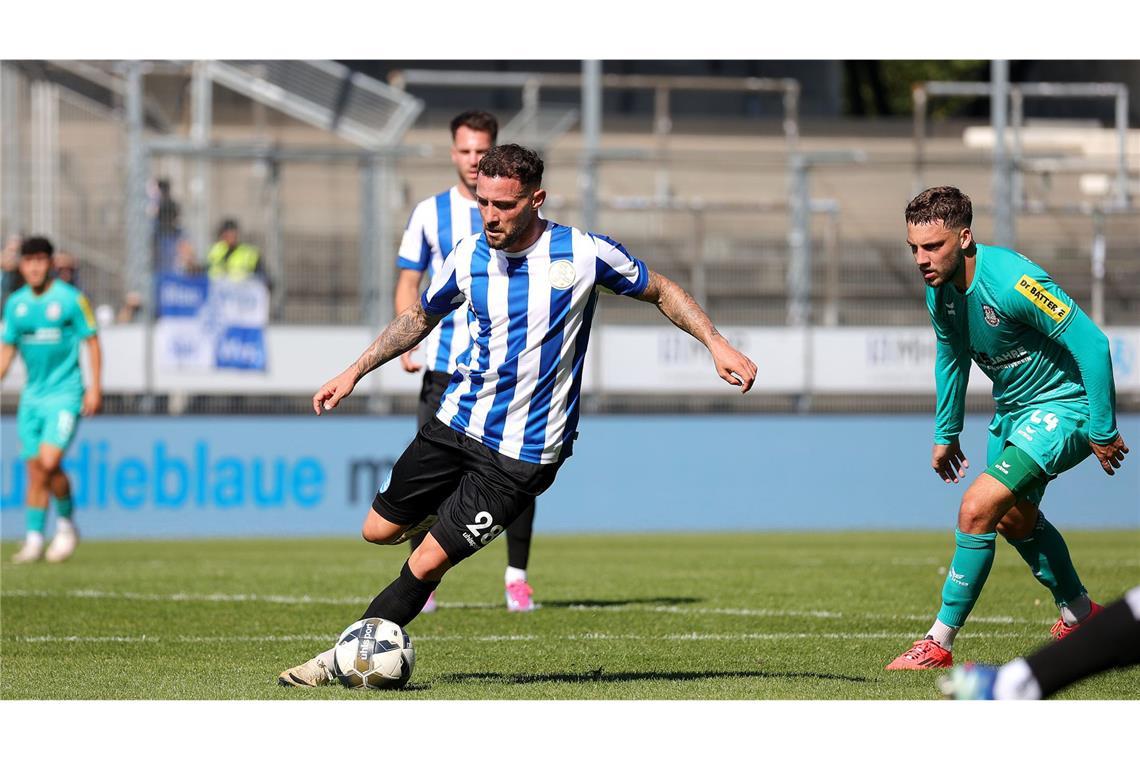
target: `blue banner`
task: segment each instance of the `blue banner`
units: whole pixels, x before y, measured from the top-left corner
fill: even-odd
[[[194,276],[171,274],[162,274],[158,279],[157,317],[196,317],[208,301],[208,278],[204,276]]]
[[[584,417],[574,456],[564,464],[553,487],[538,499],[536,531],[592,533],[621,532],[888,529],[952,529],[965,485],[946,486],[929,467],[931,420],[925,416],[740,416]],[[99,417],[82,421],[64,464],[71,479],[79,526],[85,537],[128,538],[222,536],[357,535],[374,496],[416,429],[412,417],[356,417],[333,414],[320,417],[160,418]],[[1140,463],[1130,457],[1116,476],[1109,479],[1091,457],[1050,484],[1043,504],[1052,522],[1067,528],[1140,527]],[[0,419],[0,536],[9,541],[22,536],[25,475],[13,417]],[[968,481],[984,470],[986,417],[970,416],[962,440],[971,465]],[[1124,415],[1117,421],[1126,441],[1140,441],[1140,415]]]
[[[158,294],[158,318],[154,337],[158,366],[167,370],[208,372],[219,369],[265,372],[267,368],[265,328],[268,323],[269,297],[265,283],[255,277],[235,281],[224,278],[167,274],[160,276]]]

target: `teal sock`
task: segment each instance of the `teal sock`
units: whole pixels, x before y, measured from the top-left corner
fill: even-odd
[[[26,532],[36,532],[42,534],[45,529],[47,510],[45,507],[36,507],[26,506],[25,511]]]
[[[955,530],[956,547],[942,592],[942,605],[936,619],[947,625],[957,628],[962,626],[979,597],[992,565],[996,551],[996,533],[976,534],[967,534]]]
[[[59,518],[70,519],[73,512],[73,503],[72,498],[70,496],[63,498],[57,498],[53,500]]]
[[[1065,604],[1079,597],[1086,592],[1073,565],[1066,543],[1057,529],[1039,512],[1034,530],[1027,538],[1009,541],[1029,566],[1035,578],[1050,591],[1057,605]]]

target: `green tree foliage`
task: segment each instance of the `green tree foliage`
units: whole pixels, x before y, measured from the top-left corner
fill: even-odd
[[[909,116],[913,113],[912,90],[914,84],[925,81],[988,81],[990,61],[907,61],[903,60],[869,61],[844,61],[844,113],[853,116]],[[971,116],[988,112],[988,104],[976,98],[937,98],[931,102],[929,113],[935,119],[959,116]]]

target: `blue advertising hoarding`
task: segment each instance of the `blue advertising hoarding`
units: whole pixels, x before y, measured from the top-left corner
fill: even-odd
[[[929,468],[931,419],[925,416],[826,416],[741,415],[735,416],[600,416],[583,418],[574,456],[563,467],[554,486],[539,499],[536,531],[585,533],[683,531],[893,529],[952,529],[963,486],[944,485]],[[84,421],[64,463],[72,480],[79,524],[86,538],[241,536],[357,535],[374,493],[414,433],[412,418],[339,416],[320,417],[98,417]],[[1050,485],[1043,506],[1053,523],[1074,528],[1140,527],[1140,463],[1134,454],[1116,476],[1109,479],[1091,457]],[[25,479],[13,416],[0,420],[2,451],[0,534],[7,541],[22,536]],[[970,416],[962,441],[971,462],[970,480],[984,469],[986,418]],[[1119,424],[1126,441],[1140,441],[1140,415],[1124,415]]]

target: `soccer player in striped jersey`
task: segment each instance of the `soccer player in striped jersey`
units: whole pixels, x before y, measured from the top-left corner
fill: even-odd
[[[399,249],[398,264],[400,271],[395,290],[395,310],[398,315],[418,300],[424,275],[434,278],[458,241],[481,231],[482,224],[474,195],[479,161],[495,143],[499,126],[494,116],[483,111],[465,111],[451,120],[450,127],[452,139],[451,160],[457,171],[459,182],[447,190],[421,201],[412,212]],[[410,351],[400,356],[401,364],[407,372],[424,371],[417,413],[418,429],[435,415],[456,367],[456,361],[470,343],[466,308],[460,308],[443,318],[423,342],[423,365]],[[508,562],[504,577],[506,605],[509,611],[528,612],[534,610],[533,591],[527,576],[535,510],[533,503],[506,530]],[[426,602],[423,612],[432,612],[437,608],[434,592]],[[413,552],[425,536],[421,533],[409,539]]]
[[[62,468],[62,459],[75,435],[79,417],[96,414],[101,406],[101,352],[94,315],[85,296],[78,289],[52,275],[54,247],[47,238],[36,236],[23,241],[19,269],[27,284],[12,294],[5,305],[3,341],[0,347],[0,378],[5,377],[17,352],[22,356],[27,375],[17,411],[17,426],[27,473],[27,491],[25,501],[26,537],[21,550],[11,558],[14,563],[29,563],[45,558],[50,562],[60,562],[73,555],[79,539],[74,523],[70,481]],[[55,502],[57,518],[55,535],[45,552],[44,534],[49,498]],[[92,382],[85,390],[79,358],[81,343],[87,347]]]
[[[547,221],[539,213],[547,195],[541,187],[543,163],[535,153],[516,144],[493,147],[480,162],[476,193],[484,231],[460,241],[422,297],[398,316],[352,365],[323,386],[312,398],[316,414],[335,408],[364,375],[416,345],[448,314],[466,303],[471,312],[471,345],[459,359],[437,415],[424,426],[394,466],[389,483],[377,494],[361,529],[364,539],[377,544],[397,543],[422,530],[429,532],[394,580],[376,596],[360,618],[380,617],[404,626],[416,616],[448,570],[502,533],[554,480],[559,467],[571,453],[579,417],[583,362],[600,289],[655,304],[667,318],[707,346],[719,377],[747,392],[755,382],[756,365],[721,336],[700,306],[680,286],[653,271],[610,238]],[[332,649],[279,675],[279,684],[310,687],[331,681]]]
[[[996,412],[991,423],[986,470],[966,490],[959,508],[954,552],[943,588],[941,607],[928,634],[887,666],[889,670],[951,667],[953,641],[979,597],[995,556],[997,533],[1016,548],[1038,581],[1049,589],[1061,613],[1050,634],[1063,638],[1101,609],[1086,593],[1061,535],[1039,509],[1047,482],[1094,454],[1107,474],[1112,476],[1129,450],[1117,430],[1111,357],[1107,338],[1041,267],[1013,250],[977,243],[971,234],[972,204],[957,187],[931,187],[913,199],[905,211],[908,244],[927,285],[926,300],[937,340],[936,369],[937,405],[932,467],[947,484],[964,478],[968,462],[959,444],[971,357],[992,381]]]

